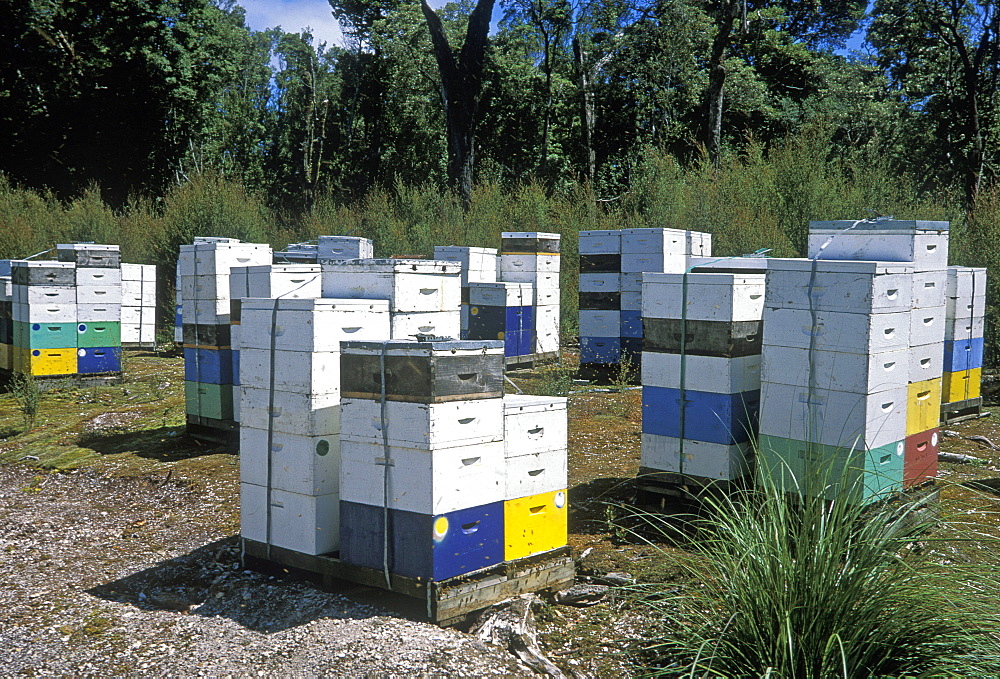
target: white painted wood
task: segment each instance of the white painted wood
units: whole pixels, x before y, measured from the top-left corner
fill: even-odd
[[[156,290],[154,282],[148,282],[133,280],[122,280],[122,304],[128,306],[155,306],[156,302]]]
[[[436,246],[434,250],[434,259],[441,261],[453,261],[461,263],[462,267],[461,277],[463,286],[471,282],[493,282],[497,281],[498,257],[497,250],[493,248],[461,247],[454,246]]]
[[[20,304],[43,305],[59,305],[76,303],[76,288],[67,286],[31,285],[16,285],[12,285],[13,301]]]
[[[221,300],[207,300],[189,299],[183,304],[182,313],[183,324],[205,324],[209,325],[228,324],[230,320],[230,303],[229,299]]]
[[[431,404],[390,401],[386,403],[384,425],[381,404],[377,400],[346,398],[341,403],[342,440],[381,444],[383,440],[383,425],[388,427],[389,444],[407,448],[432,449],[450,448],[502,441],[504,436],[504,411],[502,399],[498,398],[465,400]]]
[[[561,234],[550,232],[501,232],[501,239],[536,239],[559,240],[561,239]]]
[[[241,350],[242,346],[241,337],[242,335],[241,330],[242,326],[239,324],[230,325],[230,346],[232,350],[237,351]]]
[[[621,272],[621,292],[630,292],[641,293],[642,290],[643,272]]]
[[[241,404],[241,424],[251,427],[266,430],[270,427],[279,432],[313,436],[327,436],[340,433],[340,393],[324,394],[305,394],[281,391],[274,391],[273,409],[269,407],[269,390],[242,385],[239,387]]]
[[[618,292],[621,290],[621,274],[617,273],[582,273],[579,277],[579,292]]]
[[[324,263],[322,273],[322,296],[331,298],[380,299],[389,300],[390,311],[403,313],[457,310],[461,300],[461,265],[455,262],[446,262],[431,260],[387,260],[375,259]]]
[[[910,383],[934,379],[942,377],[944,360],[944,342],[935,342],[911,347],[909,351],[908,379]]]
[[[560,269],[560,255],[556,253],[540,253],[536,254],[500,254],[499,265],[500,278],[504,280],[514,280],[507,277],[511,274],[525,274],[531,272],[559,273]]]
[[[376,506],[384,506],[384,475],[388,475],[388,505],[396,509],[434,515],[501,501],[505,490],[505,460],[502,442],[434,450],[393,447],[388,450],[391,466],[384,464],[386,452],[382,445],[341,440],[341,460],[340,495],[343,500]]]
[[[536,353],[546,353],[558,351],[560,347],[560,306],[556,304],[535,307],[535,325]]]
[[[549,271],[512,270],[508,271],[499,271],[498,276],[499,280],[505,282],[513,282],[530,284],[536,289],[553,288],[558,290],[560,283],[560,277],[558,271]]]
[[[121,270],[117,268],[80,267],[76,269],[75,277],[76,285],[81,286],[116,286],[120,287],[122,282]]]
[[[135,326],[137,329],[139,325],[147,326],[155,326],[156,308],[148,307],[143,307],[121,306],[121,321],[124,332],[125,325]]]
[[[800,387],[809,387],[811,378],[817,387],[830,390],[860,394],[873,394],[906,386],[910,373],[911,348],[869,353],[817,350],[811,352],[807,349],[765,345],[763,349],[761,379],[768,382]]]
[[[565,450],[567,446],[568,434],[567,401],[566,397],[550,397],[508,394],[503,397],[503,434],[506,457],[513,457],[541,452]]]
[[[986,302],[985,294],[971,298],[965,297],[958,298],[954,297],[946,297],[946,317],[954,319],[979,319],[984,318]]]
[[[568,485],[567,450],[564,448],[559,450],[549,450],[524,454],[506,458],[505,467],[505,481],[504,500],[511,500],[565,489]]]
[[[232,267],[270,264],[273,258],[271,246],[264,244],[259,244],[232,242],[209,242],[199,241],[190,245],[181,245],[178,266],[182,276],[207,275],[226,275]]]
[[[687,267],[687,256],[683,254],[663,253],[645,251],[638,253],[623,253],[621,259],[621,273],[657,272],[682,273]]]
[[[687,355],[685,359],[685,388],[689,390],[723,394],[733,394],[760,389],[761,377],[761,355],[756,355],[733,358]],[[675,389],[681,388],[680,379],[681,358],[680,354],[671,354],[655,352],[642,352],[641,379],[643,386],[661,387]]]
[[[468,286],[469,292],[469,305],[477,305],[514,307],[529,306],[533,305],[535,297],[533,286],[529,283],[503,282],[493,283],[472,283]]]
[[[266,487],[241,482],[241,534],[244,538],[266,543],[268,534],[267,526],[269,513],[271,526],[270,535],[272,545],[315,556],[339,549],[339,512],[340,496],[335,493],[318,496],[303,495],[275,489],[271,489],[270,508],[268,513],[268,493]]]
[[[229,299],[237,300],[252,296],[250,293],[249,276],[251,267],[247,266],[242,266],[238,267],[231,267],[228,278],[229,284]],[[270,297],[270,295],[257,295],[260,297]],[[190,290],[190,286],[186,289]]]
[[[460,305],[460,331],[461,329],[460,337],[464,337],[463,333],[469,329],[469,316],[470,318],[469,304],[464,303]]]
[[[619,337],[621,333],[621,311],[601,310],[579,310],[579,332],[581,337]]]
[[[271,349],[271,335],[276,337],[276,346],[289,351],[339,351],[341,341],[358,340],[382,340],[389,337],[389,322],[388,303],[382,300],[330,299],[288,299],[276,300],[249,298],[242,301],[241,324],[245,329],[242,339],[244,348]],[[274,304],[278,305],[276,324],[271,326]]]
[[[469,341],[427,342],[420,343],[410,340],[392,340],[385,343],[384,351],[387,356],[403,356],[428,359],[434,357],[463,357],[503,355],[503,344],[499,341],[473,340]],[[374,341],[366,345],[349,347],[348,352],[355,355],[380,356],[383,352],[383,346],[382,341]]]
[[[946,275],[946,296],[965,299],[984,296],[987,283],[987,268],[962,267],[958,266],[949,266]]]
[[[803,387],[771,383],[764,380],[761,390],[760,433],[775,436],[835,446],[874,448],[904,440],[906,433],[906,409],[907,387],[903,386],[868,395],[819,388],[814,390]]]
[[[231,300],[230,279],[230,274],[216,275],[182,276],[181,287],[181,293],[184,300]],[[242,291],[243,287],[241,284],[242,276],[238,275],[234,284],[237,291]]]
[[[268,445],[268,431],[241,425],[239,454],[241,482],[262,486],[267,486],[269,460],[268,449],[270,453],[271,487],[298,494],[318,496],[338,492],[340,469],[340,442],[338,436],[316,437],[272,431],[270,449]]]
[[[123,324],[121,328],[121,343],[137,343],[150,344],[156,342],[156,330],[155,326],[151,324],[141,326]]]
[[[622,292],[620,296],[620,309],[623,311],[642,311],[642,292]]]
[[[543,287],[534,291],[534,305],[538,307],[543,307],[557,305],[560,303],[561,296],[559,288]]]
[[[635,229],[622,229],[621,234],[621,253],[626,254],[640,254],[661,253],[665,254],[706,256],[711,254],[711,234],[699,232],[667,228],[637,228]]]
[[[120,304],[81,304],[76,304],[77,318],[80,322],[93,322],[102,321],[111,322],[120,321],[121,313],[121,308]]]
[[[912,346],[943,342],[945,329],[945,322],[946,306],[914,308],[910,313],[910,333],[909,342]]]
[[[317,242],[317,260],[344,260],[349,259],[372,258],[374,254],[373,244],[370,239],[350,236],[319,236]]]
[[[619,254],[621,251],[621,230],[591,230],[579,232],[579,254]]]
[[[120,274],[122,282],[129,281],[141,281],[143,276],[142,269],[143,265],[131,263],[122,262],[120,270]]]
[[[976,318],[968,318],[958,319],[945,317],[945,329],[944,340],[977,338],[984,336],[985,323],[983,316]]]
[[[765,294],[765,276],[761,274],[720,274],[713,273],[685,274],[649,273],[643,275],[642,310],[644,318],[682,318],[683,284],[687,278],[686,318],[690,320],[729,321],[742,321],[761,320],[763,311]]]
[[[10,277],[0,277],[0,301],[13,302],[13,285]]]
[[[946,293],[947,273],[945,269],[913,273],[912,308],[937,307],[943,307],[946,303]]]
[[[331,395],[340,394],[340,367],[341,355],[339,351],[319,351],[315,352],[276,350],[274,354],[274,387],[280,391],[296,392],[302,394]],[[271,352],[265,349],[253,348],[240,348],[240,383],[244,385],[265,390],[271,388]],[[233,332],[242,326],[233,326]]]
[[[82,305],[91,304],[115,304],[120,305],[122,300],[121,289],[120,285],[85,286],[79,285],[76,288],[77,303]]]
[[[812,258],[818,255],[825,260],[860,260],[894,262],[912,262],[923,270],[947,268],[949,235],[947,230],[932,231],[893,229],[889,230],[857,229],[846,232],[811,229],[808,239],[808,257]]]
[[[641,440],[641,466],[656,470],[718,480],[736,480],[750,472],[751,443],[731,445],[691,440],[684,440],[683,460],[681,453],[681,440],[674,437],[643,433]]]
[[[76,323],[78,310],[76,303],[56,304],[27,304],[14,302],[12,306],[12,317],[14,321],[34,323]]]
[[[814,309],[826,311],[842,311],[867,315],[873,312],[890,312],[912,309],[913,264],[866,261],[814,261],[805,259],[775,259],[770,262],[767,274],[765,305],[773,308]]]
[[[461,322],[460,311],[457,309],[453,311],[441,311],[418,313],[396,313],[390,314],[390,339],[414,339],[417,334],[429,335],[459,339],[461,332]]]
[[[686,261],[689,269],[697,268],[703,270],[710,270],[714,269],[731,270],[735,269],[749,273],[765,273],[772,258],[762,257],[723,257],[701,256],[689,256]]]
[[[889,313],[864,314],[821,311],[815,312],[815,324],[812,313],[808,310],[794,309],[774,309],[765,307],[763,319],[763,344],[808,348],[813,339],[815,348],[853,353],[865,353],[906,348],[910,346],[910,311]]]
[[[270,298],[294,298],[313,299],[321,296],[321,279],[320,266],[316,264],[275,264],[262,266],[247,267],[247,294],[243,297]]]

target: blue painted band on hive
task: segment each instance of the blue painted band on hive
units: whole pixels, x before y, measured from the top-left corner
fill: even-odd
[[[983,366],[984,344],[984,337],[961,340],[945,340],[943,372],[959,372],[979,368]]]
[[[685,398],[683,438],[729,445],[748,441],[757,428],[759,411],[760,391],[756,390],[734,394],[724,394],[686,390]],[[644,386],[642,401],[642,432],[681,438],[681,416],[680,389]]]
[[[620,363],[622,352],[622,339],[618,337],[580,337],[580,363],[613,364]]]
[[[623,338],[641,338],[643,335],[643,327],[641,311],[630,311],[622,310],[620,313],[621,323],[621,327],[620,331]]]
[[[185,366],[185,381],[213,384],[233,384],[233,363],[232,350],[226,349],[221,350],[197,348],[184,348]]]
[[[77,372],[81,374],[88,374],[114,372],[121,372],[120,347],[110,347],[98,348],[88,347],[77,350]]]

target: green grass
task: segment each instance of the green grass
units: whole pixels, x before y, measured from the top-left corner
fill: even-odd
[[[638,587],[633,594],[659,624],[638,645],[649,675],[725,676],[830,677],[997,674],[1000,670],[997,615],[1000,594],[990,568],[946,566],[918,554],[914,547],[927,527],[902,521],[898,508],[861,506],[800,495],[789,497],[766,481],[760,488],[706,499],[701,516],[688,518],[683,535],[654,516],[647,516],[648,523],[659,525],[668,538],[688,540],[693,554],[686,564],[696,585],[679,587],[674,582]]]

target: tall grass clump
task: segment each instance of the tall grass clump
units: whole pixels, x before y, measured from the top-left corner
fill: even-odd
[[[688,567],[697,584],[676,593],[676,585],[653,586],[640,591],[640,599],[661,622],[642,646],[651,675],[800,677],[804,678],[948,674],[954,671],[995,674],[1000,668],[995,639],[996,608],[985,618],[965,605],[974,589],[964,590],[969,574],[935,564],[907,551],[921,527],[906,527],[905,514],[840,501],[828,501],[802,494],[787,496],[774,483],[764,482],[758,489],[705,500],[704,515],[694,520],[693,557]]]

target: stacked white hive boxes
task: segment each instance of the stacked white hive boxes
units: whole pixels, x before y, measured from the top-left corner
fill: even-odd
[[[121,263],[122,300],[121,305],[121,340],[123,344],[151,346],[156,342],[156,266],[126,263]]]
[[[530,283],[535,291],[530,314],[523,314],[519,321],[521,335],[532,334],[534,338],[530,343],[531,351],[536,354],[553,354],[559,351],[560,331],[560,235],[555,233],[535,232],[502,232],[499,277],[502,282]],[[520,346],[517,355],[523,355]]]
[[[307,554],[321,554],[339,548],[339,487],[341,416],[340,347],[342,340],[385,338],[389,332],[388,302],[377,300],[305,299],[267,299],[245,298],[241,305],[241,409],[240,442],[242,536]]]
[[[241,300],[247,298],[270,299],[314,299],[321,296],[321,283],[320,268],[318,264],[267,264],[247,267],[232,267],[230,275],[230,334],[233,370],[232,375],[234,385],[240,385],[241,307]],[[240,422],[239,407],[234,407],[234,420]]]
[[[461,263],[461,277],[460,338],[465,339],[471,338],[469,334],[470,323],[470,285],[477,283],[497,283],[497,267],[498,263],[497,250],[493,248],[465,247],[453,246],[435,246],[434,253],[434,259],[440,261],[452,261]]]
[[[421,335],[456,338],[460,335],[461,264],[449,261],[393,259],[356,259],[342,261],[324,260],[322,264],[322,297],[358,299],[388,299],[391,318],[391,338],[406,339]]]
[[[659,471],[710,480],[732,481],[745,475],[750,469],[750,442],[755,438],[760,397],[760,337],[764,300],[764,274],[701,273],[675,274],[643,274],[642,315],[647,327],[641,369],[643,390],[642,463],[644,471]]]
[[[682,273],[686,269],[688,256],[707,256],[711,254],[711,234],[674,229],[625,229],[618,231],[580,231],[580,323],[581,363],[611,365],[620,363],[624,357],[634,360],[640,359],[643,343],[642,308],[642,273]]]
[[[942,386],[942,402],[949,405],[952,412],[962,411],[981,404],[981,374],[984,356],[984,321],[987,274],[985,268],[974,268],[951,266],[947,271],[944,370]]]
[[[183,344],[183,309],[181,267],[179,260],[175,268],[175,302],[174,325],[174,343]]]
[[[500,342],[463,341],[419,342],[396,340],[385,342],[351,342],[344,345],[342,366],[341,523],[341,559],[348,563],[380,569],[386,560],[392,573],[430,579],[440,579],[503,562],[504,436],[503,360]]]
[[[317,243],[316,256],[318,262],[357,259],[369,259],[374,257],[374,250],[372,241],[366,238],[347,236],[319,236]]]
[[[122,283],[120,249],[118,245],[82,244],[58,244],[57,250],[58,261],[75,264],[75,272],[77,324],[77,372],[82,374],[120,372]]]
[[[272,264],[272,249],[266,244],[242,243],[235,239],[217,238],[197,238],[193,244],[181,246],[179,265],[181,278],[187,412],[189,424],[230,429],[238,416],[239,398],[234,395],[234,365],[231,330],[231,295],[230,276],[233,268]]]
[[[843,496],[862,503],[874,501],[902,488],[904,447],[907,427],[907,394],[909,378],[913,264],[889,262],[793,259],[769,259],[765,303],[758,469],[786,488],[827,497]]]
[[[936,476],[943,371],[945,361],[946,299],[949,223],[940,221],[916,221],[879,219],[862,222],[850,221],[810,222],[809,255],[826,259],[871,260],[912,263],[913,275],[909,319],[909,342],[903,477],[904,487],[914,486]]]

